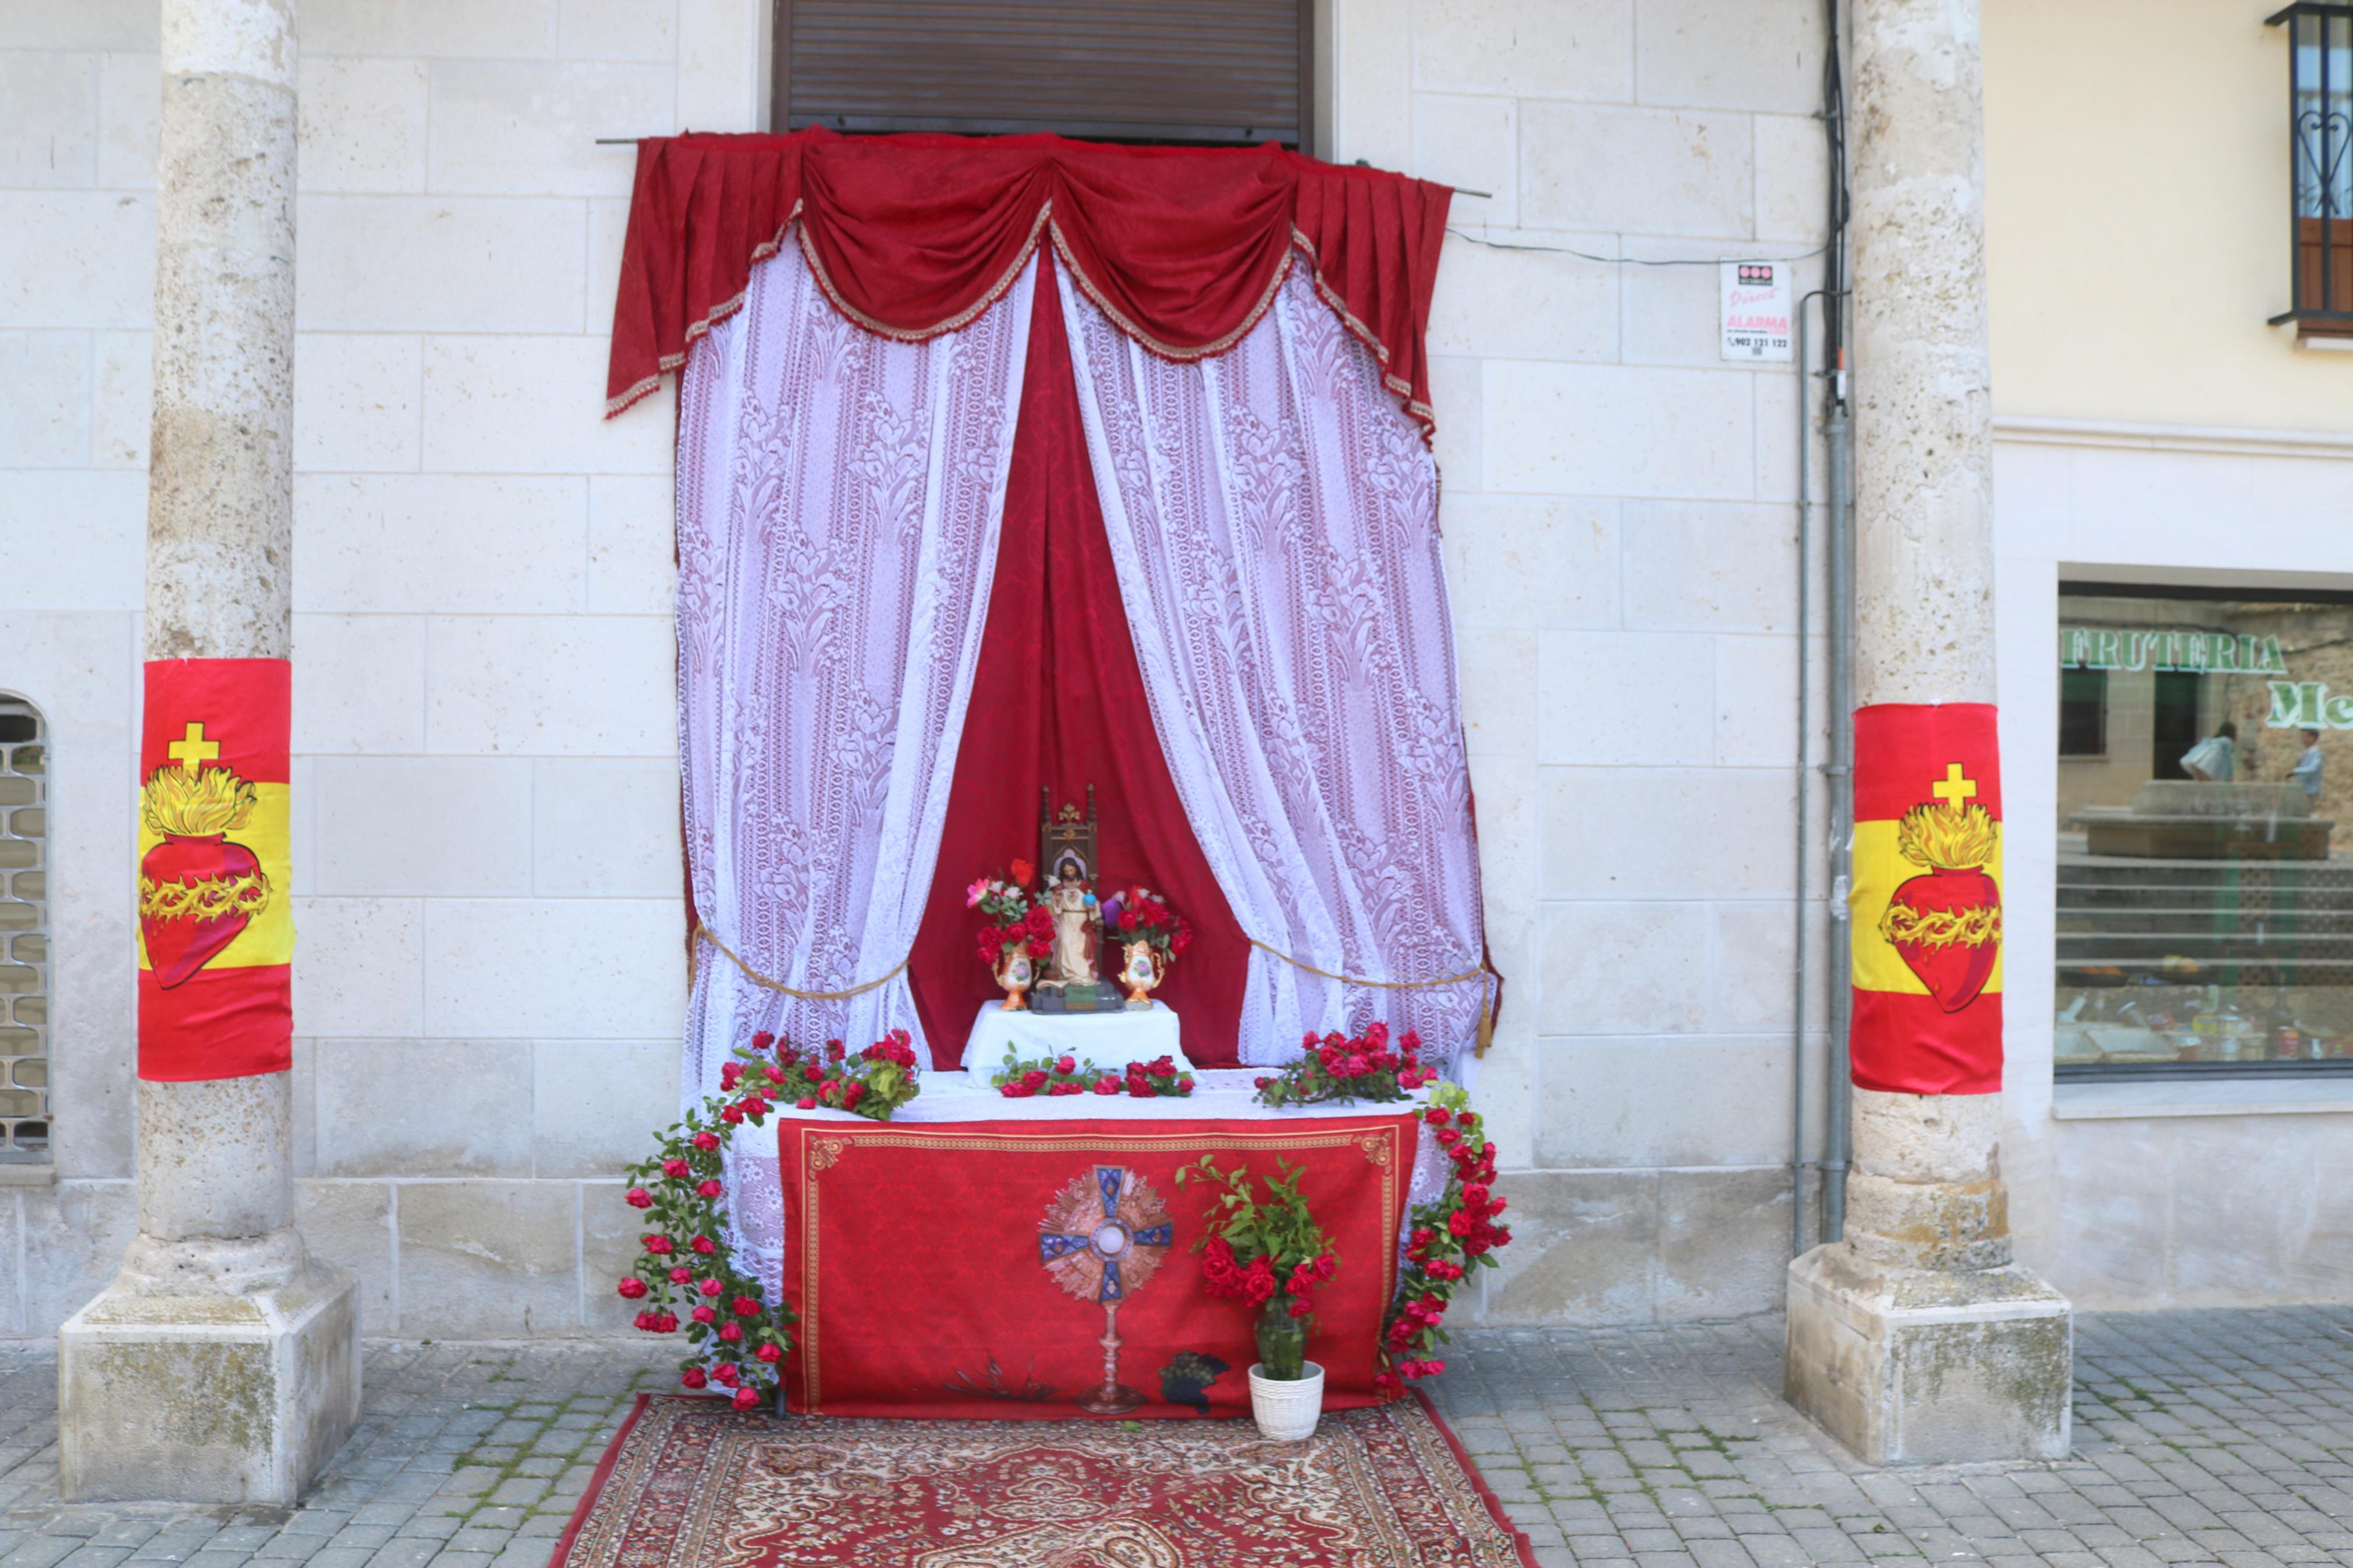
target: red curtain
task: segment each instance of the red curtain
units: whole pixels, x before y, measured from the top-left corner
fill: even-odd
[[[976,952],[981,917],[965,908],[965,888],[979,876],[1003,872],[1013,858],[1036,859],[1041,786],[1060,802],[1083,803],[1088,784],[1095,785],[1103,877],[1097,894],[1140,883],[1163,893],[1193,927],[1193,942],[1155,994],[1178,1012],[1186,1052],[1197,1066],[1233,1066],[1250,950],[1193,836],[1162,753],[1134,650],[1088,458],[1068,341],[1049,258],[1040,266],[995,580],[932,890],[909,966],[910,985],[936,1067],[956,1067],[980,1004],[1001,995]]]
[[[838,309],[872,331],[917,339],[962,325],[1004,292],[1046,234],[1082,289],[1127,333],[1162,356],[1185,359],[1224,352],[1263,314],[1296,250],[1313,268],[1322,295],[1382,363],[1386,383],[1428,430],[1432,415],[1423,337],[1451,191],[1381,170],[1332,165],[1279,149],[1113,148],[1040,134],[977,140],[941,135],[845,138],[816,127],[788,135],[691,135],[642,141],[615,308],[607,412],[626,408],[681,363],[691,342],[741,304],[754,262],[776,250],[797,218],[803,252]]]

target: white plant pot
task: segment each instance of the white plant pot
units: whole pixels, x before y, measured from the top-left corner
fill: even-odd
[[[1324,1377],[1321,1364],[1310,1361],[1303,1363],[1306,1374],[1298,1380],[1277,1380],[1262,1375],[1262,1363],[1252,1363],[1248,1373],[1255,1423],[1262,1436],[1272,1441],[1300,1442],[1314,1436],[1319,1422]]]

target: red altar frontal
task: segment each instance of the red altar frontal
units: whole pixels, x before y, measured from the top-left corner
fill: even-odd
[[[1247,1369],[1256,1359],[1252,1308],[1207,1293],[1194,1247],[1203,1237],[1212,1192],[1176,1173],[1203,1155],[1271,1175],[1279,1160],[1303,1169],[1300,1185],[1333,1238],[1341,1268],[1320,1293],[1308,1356],[1324,1365],[1326,1409],[1375,1405],[1377,1342],[1397,1278],[1398,1241],[1417,1152],[1417,1116],[1410,1108],[1397,1113],[1305,1117],[1020,1119],[882,1124],[786,1118],[779,1132],[785,1215],[784,1293],[800,1321],[783,1385],[791,1409],[812,1414],[1008,1419],[1248,1415]]]

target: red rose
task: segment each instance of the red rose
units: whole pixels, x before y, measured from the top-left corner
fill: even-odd
[[[808,1110],[816,1109],[818,1104],[817,1100],[811,1097],[803,1097],[797,1103],[797,1108],[803,1110]]]
[[[731,1103],[721,1110],[721,1120],[731,1125],[740,1124],[744,1119],[744,1113],[739,1106]]]
[[[723,1292],[724,1287],[722,1281],[714,1278],[702,1279],[698,1286],[701,1294],[707,1298],[715,1298]]]
[[[644,1280],[635,1277],[628,1277],[619,1281],[617,1288],[619,1295],[627,1299],[636,1300],[646,1296],[648,1288]]]
[[[756,1407],[760,1402],[760,1394],[752,1388],[745,1387],[737,1389],[733,1397],[733,1406],[739,1411],[747,1411]]]
[[[690,1316],[696,1322],[709,1324],[716,1321],[716,1310],[708,1305],[698,1305],[691,1310]]]
[[[1306,1318],[1312,1311],[1312,1305],[1305,1298],[1293,1300],[1287,1308],[1288,1315],[1294,1319]]]
[[[718,1337],[723,1342],[739,1342],[743,1337],[743,1331],[740,1324],[731,1321],[722,1325],[718,1331]]]
[[[649,1208],[653,1202],[652,1194],[646,1189],[639,1187],[633,1187],[625,1194],[625,1201],[632,1206],[641,1209]]]
[[[769,1342],[759,1346],[754,1353],[757,1359],[764,1363],[772,1364],[780,1361],[784,1352],[776,1343]]]
[[[866,1087],[861,1083],[853,1082],[848,1085],[843,1091],[842,1107],[845,1110],[854,1110],[866,1093]]]
[[[826,1054],[828,1060],[834,1062],[839,1062],[845,1059],[846,1050],[843,1042],[838,1039],[831,1039],[827,1042]]]
[[[699,1184],[696,1189],[699,1195],[707,1199],[718,1198],[723,1191],[723,1185],[717,1179],[708,1179]]]
[[[755,1316],[761,1311],[761,1304],[757,1300],[745,1296],[737,1296],[731,1304],[733,1310],[739,1316],[749,1317]]]
[[[756,1094],[744,1099],[741,1103],[745,1114],[756,1119],[763,1118],[772,1108],[768,1101]]]
[[[646,1235],[640,1239],[646,1251],[658,1256],[670,1254],[673,1249],[673,1244],[668,1236],[657,1235]]]
[[[712,1369],[711,1375],[713,1381],[726,1386],[734,1386],[739,1381],[740,1374],[733,1363],[723,1362]]]
[[[691,1168],[686,1160],[675,1158],[664,1160],[661,1167],[665,1176],[674,1179],[682,1178],[690,1174]]]
[[[716,1244],[710,1237],[697,1236],[691,1244],[692,1249],[697,1255],[711,1256],[716,1252]]]
[[[717,1135],[706,1131],[696,1133],[691,1141],[694,1147],[702,1152],[710,1152],[720,1148],[721,1141]]]
[[[752,1047],[757,1051],[765,1051],[774,1043],[775,1037],[772,1032],[761,1031],[754,1034],[752,1038]]]
[[[690,1368],[683,1373],[681,1380],[682,1386],[691,1389],[701,1389],[706,1385],[707,1376],[701,1368]]]
[[[1057,1059],[1053,1067],[1057,1073],[1066,1076],[1075,1073],[1076,1064],[1074,1057],[1065,1055]]]
[[[742,1064],[731,1061],[723,1065],[722,1073],[722,1089],[732,1089],[740,1079],[743,1070]]]
[[[1034,1090],[1042,1086],[1048,1081],[1049,1076],[1044,1070],[1033,1068],[1024,1072],[1018,1081],[1025,1089]]]
[[[686,1284],[691,1281],[692,1270],[682,1265],[670,1269],[669,1277],[672,1283]]]

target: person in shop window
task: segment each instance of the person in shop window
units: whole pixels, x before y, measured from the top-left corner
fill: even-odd
[[[2322,792],[2324,758],[2320,747],[2320,731],[2316,729],[2306,729],[2302,732],[2306,747],[2291,770],[2291,778],[2299,784],[2309,798],[2316,802]]]
[[[2223,721],[2214,735],[2200,741],[2180,758],[2180,765],[2191,779],[2202,782],[2232,782],[2235,766],[2236,730],[2233,722]]]

